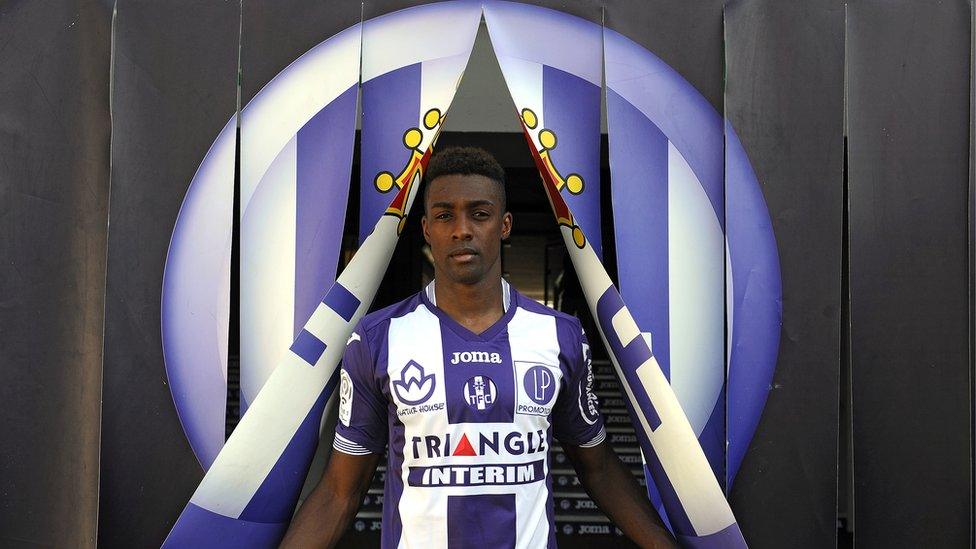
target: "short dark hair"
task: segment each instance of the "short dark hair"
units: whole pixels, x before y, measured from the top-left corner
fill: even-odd
[[[449,147],[434,154],[428,164],[424,177],[423,203],[426,210],[427,197],[430,184],[437,177],[449,175],[480,175],[498,183],[500,194],[502,200],[501,209],[505,211],[507,204],[507,197],[505,187],[505,171],[495,158],[486,150],[475,147]]]

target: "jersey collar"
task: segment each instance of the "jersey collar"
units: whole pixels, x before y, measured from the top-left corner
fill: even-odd
[[[445,324],[464,339],[471,341],[488,341],[505,328],[514,314],[517,304],[516,292],[505,279],[501,279],[501,285],[503,305],[503,316],[481,334],[476,334],[458,323],[446,313],[436,305],[435,286],[435,281],[431,281],[420,294],[422,302]]]

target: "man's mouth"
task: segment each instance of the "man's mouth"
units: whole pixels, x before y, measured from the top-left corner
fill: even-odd
[[[463,249],[456,250],[450,253],[449,257],[459,262],[467,262],[473,260],[478,254],[474,249],[470,248],[461,248]]]

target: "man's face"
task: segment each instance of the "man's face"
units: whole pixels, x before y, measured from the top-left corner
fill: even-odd
[[[501,274],[500,256],[501,240],[509,236],[512,224],[512,215],[502,210],[502,199],[497,183],[481,175],[455,175],[439,176],[429,183],[426,205],[426,213],[422,220],[424,237],[430,246],[434,262],[436,278],[446,277],[455,282],[465,284],[476,284],[494,272]]]

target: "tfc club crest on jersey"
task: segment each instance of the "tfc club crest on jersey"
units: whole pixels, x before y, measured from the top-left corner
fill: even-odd
[[[478,375],[469,379],[464,385],[463,392],[465,401],[469,406],[478,410],[486,410],[492,407],[496,400],[497,394],[497,389],[493,381],[488,376],[482,375]]]

